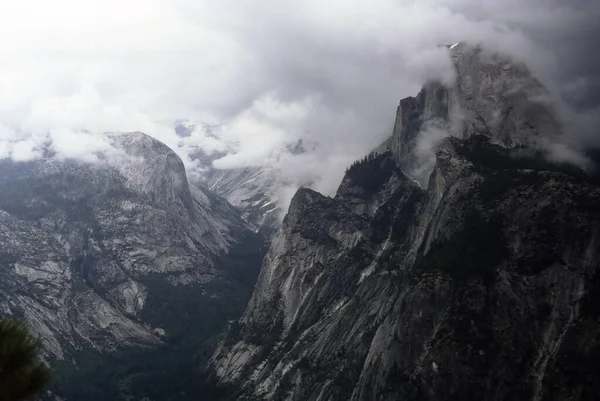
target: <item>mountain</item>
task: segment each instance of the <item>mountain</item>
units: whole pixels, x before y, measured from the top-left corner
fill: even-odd
[[[540,83],[521,65],[463,42],[449,48],[457,73],[455,84],[450,87],[435,83],[427,84],[417,96],[400,101],[393,135],[377,151],[350,166],[333,199],[308,189],[299,189],[266,256],[252,297],[241,319],[231,325],[210,363],[220,381],[241,387],[238,399],[329,401],[412,400],[594,400],[600,388],[596,367],[600,361],[600,188],[598,179],[574,166],[547,161],[547,145],[560,140],[562,129]]]
[[[277,203],[277,194],[278,184],[274,174],[264,167],[248,167],[239,169],[225,170],[220,170],[212,168],[205,174],[203,184],[216,194],[224,198],[240,211],[242,219],[256,232],[262,232],[269,240],[280,224],[279,217],[280,209]]]
[[[199,147],[190,154],[191,159],[201,167],[203,173],[195,175],[191,180],[194,185],[207,188],[213,193],[225,199],[239,211],[242,218],[251,229],[261,235],[267,244],[280,226],[280,208],[278,204],[278,192],[283,185],[278,179],[276,172],[266,166],[251,166],[228,169],[219,169],[214,167],[213,162],[227,155],[227,152],[207,152]],[[195,130],[202,130],[202,135],[218,140],[217,132],[221,127],[205,124],[199,127],[181,122],[175,128],[178,135],[183,137],[191,135]],[[300,143],[295,146],[285,149],[291,153],[303,150]]]
[[[282,188],[294,188],[296,184],[283,177],[271,163],[267,163],[261,166],[251,166],[228,169],[219,169],[214,167],[213,162],[227,155],[227,152],[217,152],[209,153],[198,147],[191,155],[192,159],[201,166],[203,172],[192,179],[194,183],[207,188],[212,192],[224,198],[240,212],[242,218],[252,229],[263,237],[266,243],[270,241],[281,224],[281,206]],[[315,150],[317,145],[301,139],[289,143],[279,151],[281,155],[296,156]],[[216,132],[220,127],[208,125],[202,127],[205,136],[217,138]],[[194,126],[187,126],[179,124],[176,129],[180,136],[186,135],[198,128]]]
[[[118,362],[131,365],[159,352],[180,357],[177,362],[183,366],[186,354],[190,362],[195,362],[188,348],[197,349],[231,319],[238,316],[251,292],[262,257],[262,241],[241,218],[238,211],[225,200],[201,187],[189,185],[183,163],[173,151],[159,141],[141,133],[109,134],[114,151],[94,163],[62,159],[47,152],[47,157],[29,162],[0,161],[0,302],[2,313],[22,318],[41,339],[48,360],[57,370],[56,393],[69,399],[106,399],[111,390],[134,392],[136,383],[161,382],[155,371],[136,372],[135,380],[125,371],[120,377],[111,369],[124,368],[107,362],[133,352],[137,357]],[[160,358],[149,362],[164,370],[168,368]],[[110,376],[118,376],[116,384],[107,385]],[[191,371],[187,377],[197,380]],[[170,376],[161,372],[162,380]]]

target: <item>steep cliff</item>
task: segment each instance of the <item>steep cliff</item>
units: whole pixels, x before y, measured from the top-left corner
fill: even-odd
[[[447,86],[437,83],[431,83],[424,86],[417,96],[403,99],[398,107],[393,134],[383,147],[391,150],[404,170],[426,186],[434,161],[432,156],[434,148],[447,136],[467,138],[473,135],[487,135],[492,142],[508,148],[525,147],[545,148],[560,140],[561,128],[547,92],[543,85],[531,75],[526,66],[485,50],[481,47],[460,43],[451,47],[450,54],[455,67],[456,78],[453,86]]]
[[[545,90],[523,67],[496,55],[486,54],[481,48],[459,44],[449,49],[458,73],[452,88],[430,83],[416,97],[401,100],[393,136],[374,154],[350,167],[333,199],[307,189],[299,189],[264,261],[257,286],[243,317],[231,327],[211,363],[221,381],[241,386],[240,396],[269,400],[587,400],[595,397],[600,387],[594,368],[600,360],[598,296],[600,292],[600,187],[597,180],[574,166],[552,164],[544,158],[546,144],[559,140],[561,129],[550,106],[541,98]]]

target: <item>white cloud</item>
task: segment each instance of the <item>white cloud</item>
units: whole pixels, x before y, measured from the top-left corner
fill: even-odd
[[[20,162],[25,162],[37,159],[42,155],[41,143],[35,138],[30,138],[21,140],[11,143],[11,147],[8,147],[10,153],[10,157],[15,161]]]
[[[400,98],[415,94],[425,81],[434,78],[450,81],[453,73],[444,50],[436,46],[464,40],[484,41],[494,49],[507,52],[531,65],[545,81],[560,89],[562,81],[553,80],[568,75],[563,82],[575,82],[582,72],[558,57],[567,46],[556,35],[558,31],[576,38],[578,27],[587,26],[599,7],[590,2],[588,11],[579,3],[571,7],[555,0],[536,0],[527,5],[515,0],[478,1],[472,0],[339,0],[323,1],[227,0],[25,0],[0,3],[0,112],[0,156],[24,161],[40,155],[41,146],[48,141],[59,156],[95,160],[94,152],[105,151],[107,143],[97,135],[106,131],[143,131],[165,142],[179,153],[193,175],[201,172],[201,166],[191,158],[200,147],[208,154],[227,154],[214,163],[221,169],[267,164],[292,186],[311,183],[319,190],[333,192],[346,165],[383,141],[391,132],[395,109]],[[293,156],[283,150],[301,138],[316,147],[311,153]],[[199,127],[189,136],[181,139],[172,128],[182,118]],[[201,124],[218,124],[220,128],[207,135]]]
[[[432,121],[422,128],[417,137],[414,152],[416,160],[410,175],[414,177],[422,188],[427,188],[430,175],[435,166],[436,160],[436,156],[435,152],[444,139],[449,136],[449,129],[442,122]]]

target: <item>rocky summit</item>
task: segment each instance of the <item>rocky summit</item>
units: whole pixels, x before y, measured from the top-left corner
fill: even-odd
[[[334,198],[306,189],[298,190],[264,260],[254,293],[241,319],[231,325],[209,364],[221,382],[240,387],[237,398],[277,401],[466,400],[595,400],[600,384],[596,370],[600,362],[600,188],[598,178],[574,166],[549,162],[548,149],[561,138],[562,129],[544,88],[523,65],[463,42],[449,48],[457,74],[453,85],[430,83],[417,96],[401,100],[392,136],[372,154],[350,166]]]

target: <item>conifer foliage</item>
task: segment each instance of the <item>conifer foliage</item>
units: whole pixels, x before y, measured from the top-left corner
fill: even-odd
[[[367,155],[361,159],[353,162],[346,170],[346,174],[355,170],[359,167],[369,164],[377,163],[390,155],[389,151],[381,153],[372,152]]]
[[[372,194],[381,189],[394,173],[402,174],[398,169],[391,152],[387,151],[382,153],[371,153],[350,165],[346,172],[345,181],[355,187],[359,187],[363,190],[363,195]],[[353,196],[357,196],[356,192]]]
[[[51,370],[39,357],[39,343],[30,333],[25,325],[17,321],[4,317],[0,317],[0,401],[16,401],[32,399],[35,395],[44,390],[51,380]]]

